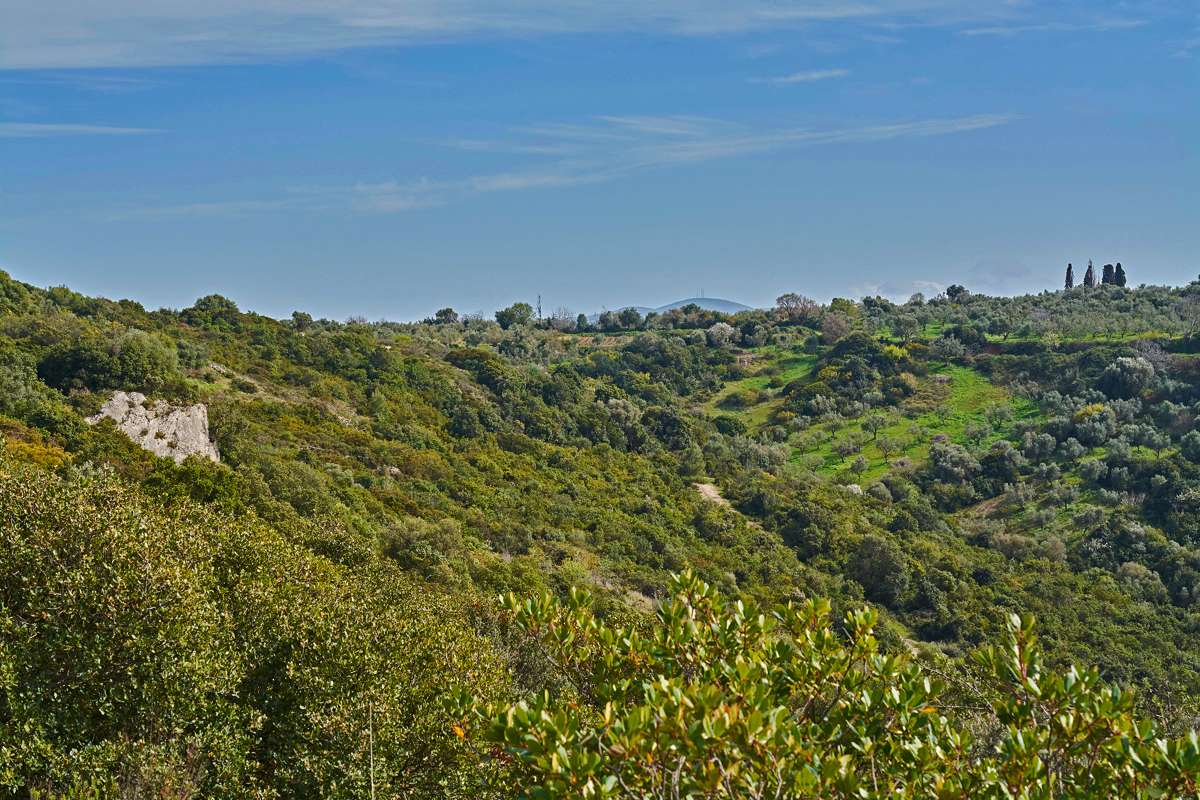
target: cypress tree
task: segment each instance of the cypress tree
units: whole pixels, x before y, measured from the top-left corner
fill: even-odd
[[[1115,273],[1113,263],[1103,265],[1103,269],[1101,283],[1104,285],[1109,285],[1114,283],[1114,279]]]
[[[1072,289],[1074,286],[1074,280],[1073,267],[1071,263],[1068,263],[1066,272],[1064,288],[1067,289]]]
[[[1083,284],[1086,287],[1090,288],[1096,286],[1094,270],[1091,260],[1089,260],[1087,269],[1084,277]]]
[[[1127,279],[1126,274],[1120,262],[1117,262],[1115,270],[1114,283],[1118,286],[1125,287],[1127,283]]]

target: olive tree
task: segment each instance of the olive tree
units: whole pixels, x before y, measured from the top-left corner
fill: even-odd
[[[498,324],[505,330],[518,325],[526,325],[532,321],[534,312],[530,304],[523,302],[517,302],[506,308],[500,310],[495,313],[495,318]]]
[[[895,607],[908,587],[910,576],[910,570],[906,558],[896,542],[882,536],[872,534],[864,537],[849,562],[849,574],[862,585],[867,597],[890,607]]]
[[[711,346],[718,347],[724,347],[730,345],[736,335],[736,330],[728,324],[723,322],[717,322],[707,329],[706,333],[708,342]]]
[[[1152,385],[1155,377],[1155,370],[1151,362],[1140,356],[1118,358],[1106,368],[1100,378],[1098,386],[1108,397],[1121,398],[1135,397]]]
[[[780,315],[787,320],[809,325],[813,324],[820,317],[820,305],[815,301],[800,294],[790,292],[779,296],[776,300],[776,308]]]

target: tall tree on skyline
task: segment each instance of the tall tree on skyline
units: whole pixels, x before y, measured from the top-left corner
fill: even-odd
[[[1104,265],[1102,269],[1102,277],[1101,281],[1102,285],[1109,285],[1114,283],[1115,272],[1113,264],[1109,263]]]
[[[1118,286],[1125,287],[1127,283],[1127,277],[1122,265],[1118,262],[1115,269],[1114,283]]]
[[[1096,286],[1093,264],[1089,258],[1088,266],[1083,281],[1083,286],[1090,288]]]
[[[1068,290],[1074,288],[1074,280],[1073,265],[1068,262],[1065,279],[1064,288]]]

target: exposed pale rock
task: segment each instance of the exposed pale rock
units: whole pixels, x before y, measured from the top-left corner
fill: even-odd
[[[102,407],[99,414],[87,419],[88,423],[95,424],[107,417],[113,419],[118,428],[141,447],[159,456],[173,458],[178,464],[191,455],[199,455],[216,462],[220,461],[217,446],[210,439],[206,405],[175,406],[160,400],[148,405],[145,395],[135,392],[117,391]]]

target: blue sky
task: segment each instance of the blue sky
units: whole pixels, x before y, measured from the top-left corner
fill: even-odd
[[[764,306],[785,290],[822,298],[880,292],[898,297],[958,282],[987,293],[1058,288],[1065,263],[1123,261],[1133,283],[1186,282],[1200,272],[1200,18],[1195,1],[999,2],[760,0],[518,0],[210,0],[0,1],[0,267],[26,281],[176,308],[217,290],[251,309],[280,317],[299,307],[326,317],[419,318],[444,305],[487,312],[518,299],[586,312],[633,303],[655,305],[701,292]]]

